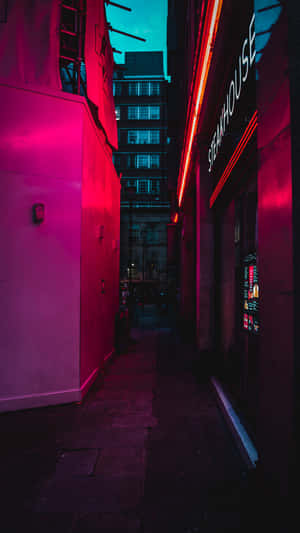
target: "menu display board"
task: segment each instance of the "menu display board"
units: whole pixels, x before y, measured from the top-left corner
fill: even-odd
[[[259,333],[259,318],[258,314],[259,310],[259,293],[258,274],[256,262],[256,254],[253,253],[246,256],[244,260],[244,273],[243,296],[243,328],[248,331],[255,334]]]

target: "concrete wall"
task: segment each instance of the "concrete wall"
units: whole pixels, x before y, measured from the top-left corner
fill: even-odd
[[[235,314],[238,310],[235,309],[235,258],[234,237],[235,215],[235,203],[233,199],[228,206],[224,209],[221,225],[220,245],[221,249],[220,256],[221,260],[220,265],[220,323],[220,339],[221,349],[225,357],[235,341],[234,336]]]
[[[99,366],[103,366],[104,359],[111,354],[114,349],[115,323],[115,316],[118,310],[119,296],[119,249],[120,227],[120,181],[113,166],[111,154],[109,148],[105,146],[104,140],[94,123],[89,113],[85,109],[83,128],[84,135],[83,158],[82,205],[81,258],[81,328],[80,383],[81,387],[92,379]],[[102,231],[103,238],[99,237]]]
[[[0,238],[1,246],[0,279],[0,411],[74,400],[78,397],[79,379],[79,334],[80,312],[79,302],[80,286],[80,235],[81,215],[82,119],[83,106],[71,99],[35,91],[8,87],[0,85],[1,114],[0,143],[1,179]],[[31,212],[32,205],[37,202],[45,203],[45,220],[40,226],[33,224]]]
[[[213,264],[214,256],[214,242],[213,219],[212,211],[209,208],[209,204],[208,199],[211,186],[210,179],[207,170],[207,161],[205,156],[201,162],[199,156],[196,166],[196,244],[196,314],[197,336],[197,345],[200,351],[210,351],[213,346],[213,322],[214,300],[214,268]]]
[[[195,216],[195,200],[193,196],[195,193],[194,191],[189,194],[187,192],[184,202],[184,215],[182,223],[181,242],[180,292],[180,311],[183,329],[186,334],[194,334],[195,330],[196,315],[195,298],[196,279],[195,258],[195,232],[194,228],[195,224],[194,218]]]
[[[258,109],[259,115],[258,138],[259,157],[258,188],[259,260],[259,272],[261,292],[260,307],[261,332],[260,337],[259,370],[259,447],[262,465],[268,477],[282,495],[287,495],[288,488],[288,465],[292,440],[294,348],[293,334],[294,298],[293,275],[292,183],[289,90],[287,49],[282,45],[287,35],[287,23],[284,15],[274,31],[260,63],[258,89]]]
[[[112,163],[111,151],[105,141],[104,135],[95,125],[84,98],[58,92],[10,87],[3,84],[0,88],[1,109],[0,154],[1,191],[0,228],[1,255],[0,270],[0,411],[32,407],[80,400],[94,380],[105,359],[114,350],[115,316],[118,309],[119,281],[119,223],[120,183]],[[45,203],[45,221],[39,225],[34,224],[32,218],[32,205],[38,202]],[[103,240],[99,236],[103,225]]]

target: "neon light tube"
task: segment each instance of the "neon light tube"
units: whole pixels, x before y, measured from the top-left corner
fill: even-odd
[[[256,128],[257,124],[254,120],[254,122],[251,121],[245,131],[231,158],[225,169],[225,170],[222,176],[217,185],[216,189],[223,185],[240,155],[241,150],[243,149],[245,144],[247,144],[249,135],[252,135],[252,128]]]
[[[210,200],[210,206],[211,208],[215,200],[220,193],[228,179],[231,173],[231,172],[238,161],[247,144],[250,139],[256,128],[256,126],[253,126],[253,128],[249,134],[247,140],[240,149],[239,152],[231,163],[231,165],[227,167],[226,166],[226,171],[222,176],[222,177],[218,183]]]
[[[178,204],[181,205],[187,177],[191,158],[192,147],[198,123],[206,86],[207,79],[213,52],[213,45],[217,31],[220,17],[223,0],[208,0],[207,16],[204,22],[203,37],[200,50],[199,59],[195,74],[195,92],[196,96],[194,108],[192,108],[187,119],[186,127],[187,133],[180,166],[178,185]],[[191,101],[193,100],[194,92],[191,95]],[[199,27],[199,32],[201,31],[201,27]]]
[[[221,191],[222,190],[232,171],[245,149],[247,145],[254,133],[256,129],[258,124],[257,119],[257,112],[256,110],[247,127],[234,152],[223,173],[211,196],[209,203],[210,208],[212,207]]]
[[[238,161],[250,139],[255,131],[257,127],[257,123],[254,123],[251,128],[247,133],[247,136],[243,139],[244,143],[236,148],[240,148],[234,152],[233,157],[228,164],[212,195],[210,199],[210,207],[211,207],[224,186],[230,175],[234,167]]]
[[[255,123],[251,128],[247,133],[247,134],[242,140],[242,144],[238,146],[224,172],[217,186],[219,190],[224,184],[228,178],[232,170],[240,156],[248,141],[250,136],[251,136],[254,131],[253,131],[256,127]]]
[[[248,136],[252,134],[252,128],[255,128],[257,124],[256,122],[251,120],[246,129],[233,154],[229,162],[226,167],[224,172],[216,188],[220,187],[226,180],[227,176],[231,171],[236,162],[239,157],[240,153],[243,148],[245,143],[247,144],[248,140]]]
[[[251,127],[251,129],[247,132],[247,136],[243,139],[243,143],[242,144],[239,148],[240,149],[236,150],[235,156],[231,163],[230,167],[228,167],[226,175],[226,180],[230,173],[240,157],[252,135],[257,126],[257,123],[254,123]]]

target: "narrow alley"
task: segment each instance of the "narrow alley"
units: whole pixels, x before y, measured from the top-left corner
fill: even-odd
[[[181,340],[175,327],[171,327],[167,317],[159,317],[153,306],[145,306],[138,316],[138,326],[133,330],[129,349],[116,356],[80,405],[73,404],[1,414],[2,440],[2,470],[5,475],[7,523],[3,531],[7,533],[19,531],[20,520],[25,529],[32,532],[81,533],[104,531],[139,533],[170,533],[242,531],[245,516],[248,524],[251,516],[247,510],[249,495],[249,472],[241,458],[218,406],[211,386],[195,365],[196,352]]]
[[[123,0],[3,0],[0,4],[0,201],[0,427],[1,533],[235,533],[254,532],[267,522],[266,533],[290,533],[298,522],[298,490],[300,471],[300,274],[300,138],[300,3],[286,0]]]

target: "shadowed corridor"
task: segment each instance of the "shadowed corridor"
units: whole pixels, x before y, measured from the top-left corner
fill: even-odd
[[[64,533],[86,533],[100,531],[152,533],[169,533],[243,531],[251,518],[250,508],[251,476],[239,454],[219,409],[210,382],[194,374],[196,355],[192,347],[183,342],[167,316],[159,316],[153,307],[146,306],[138,312],[136,328],[132,330],[132,339],[128,350],[116,356],[107,369],[105,376],[100,376],[82,404],[51,407],[1,415],[3,434],[2,472],[5,478],[6,494],[5,508],[7,516],[5,532],[18,531],[20,522],[32,531]]]

